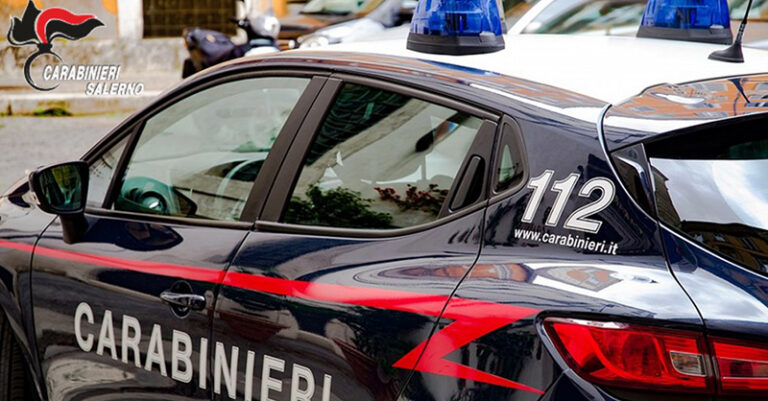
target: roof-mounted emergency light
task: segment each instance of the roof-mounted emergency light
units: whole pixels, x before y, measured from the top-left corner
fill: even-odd
[[[495,52],[504,49],[505,45],[502,33],[502,26],[500,12],[497,0],[419,0],[412,21],[407,43],[408,49],[425,53],[463,55]]]
[[[733,38],[730,28],[730,22],[729,9],[726,0],[649,0],[637,36],[644,37],[712,43],[730,44]]]

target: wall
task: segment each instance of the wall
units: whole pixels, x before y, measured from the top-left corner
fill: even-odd
[[[76,14],[93,14],[103,22],[106,26],[96,28],[86,39],[113,39],[117,37],[117,0],[34,0],[38,9],[55,7],[59,7],[67,9]],[[12,17],[21,17],[27,5],[28,0],[0,0],[0,40],[5,41],[9,30]]]

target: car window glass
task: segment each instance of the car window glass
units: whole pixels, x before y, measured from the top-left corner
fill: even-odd
[[[764,23],[768,16],[768,0],[754,0],[751,4],[749,0],[732,0],[728,2],[729,4],[731,18],[742,18],[745,14],[747,6],[751,6],[749,16],[749,20],[758,23]]]
[[[303,168],[294,188],[293,195],[284,213],[283,221],[294,224],[371,229],[386,229],[408,227],[433,221],[437,219],[459,169],[483,120],[462,112],[396,93],[354,84],[345,84],[322,124],[303,164]]]
[[[768,139],[764,139],[764,128],[744,126],[742,131],[733,126],[725,136],[720,129],[714,134],[697,134],[695,140],[667,142],[649,148],[648,152],[655,182],[659,217],[689,237],[720,254],[748,268],[764,273],[768,272],[765,262],[768,258],[768,176]]]
[[[272,77],[242,80],[223,84],[195,93],[176,103],[147,120],[130,160],[114,206],[116,210],[184,217],[190,217],[232,221],[239,218],[252,185],[278,134],[307,84],[309,80],[304,78],[283,78]]]
[[[544,14],[537,16],[536,20],[526,27],[525,33],[535,33],[564,34],[602,30],[614,34],[621,34],[623,28],[628,31],[634,33],[642,18],[646,5],[646,0],[629,0],[620,2],[600,0],[586,2],[578,2],[569,7],[565,6],[549,7],[558,14],[547,17]]]
[[[523,179],[523,171],[521,151],[518,147],[515,140],[515,130],[508,124],[504,124],[504,128],[502,134],[501,144],[498,156],[496,176],[496,181],[494,191],[498,193],[515,186]]]
[[[104,201],[116,167],[122,155],[129,137],[129,136],[120,141],[110,149],[102,154],[96,161],[92,163],[89,169],[89,185],[87,197],[87,207],[101,207]]]
[[[343,15],[360,12],[368,7],[372,3],[380,3],[380,0],[311,0],[302,7],[301,12],[303,14],[318,14]]]

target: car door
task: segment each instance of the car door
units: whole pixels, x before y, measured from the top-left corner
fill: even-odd
[[[497,116],[474,107],[399,85],[354,76],[336,75],[329,79],[288,154],[254,230],[248,235],[226,276],[215,307],[212,339],[216,343],[213,357],[214,399],[317,401],[345,400],[356,401],[396,399],[409,379],[444,306],[453,289],[474,263],[480,247],[488,160],[496,130]],[[419,374],[430,376],[452,374],[453,367],[435,360],[420,366]]]
[[[279,163],[302,118],[326,79],[297,74],[263,72],[212,79],[159,103],[88,157],[90,168],[89,206],[82,227],[63,226],[58,219],[46,229],[34,253],[32,288],[37,342],[49,399],[54,400],[87,399],[162,399],[209,400],[212,384],[209,378],[210,318],[216,291],[225,271],[253,223],[240,220],[264,195],[260,181],[270,181],[267,165]]]

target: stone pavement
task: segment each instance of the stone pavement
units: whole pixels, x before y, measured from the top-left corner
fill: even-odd
[[[80,117],[0,117],[0,174],[0,194],[18,179],[26,175],[26,171],[44,165],[56,162],[74,160],[80,157],[125,118],[127,114],[113,114],[109,115]]]

